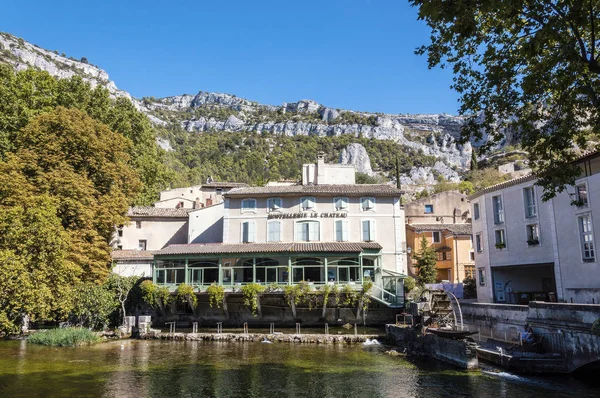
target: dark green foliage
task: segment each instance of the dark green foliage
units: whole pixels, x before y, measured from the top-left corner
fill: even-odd
[[[460,114],[470,115],[463,131],[464,138],[482,138],[484,134],[491,138],[486,147],[506,139],[503,129],[518,139],[529,154],[530,163],[538,176],[538,184],[544,187],[544,199],[549,199],[566,188],[582,171],[571,162],[580,155],[582,149],[598,149],[597,138],[600,131],[600,68],[598,52],[600,41],[598,18],[600,3],[596,1],[497,1],[487,0],[469,1],[409,0],[412,5],[419,8],[419,17],[431,28],[430,43],[418,49],[416,53],[427,55],[429,67],[441,66],[451,68],[455,75],[453,87],[460,95]],[[590,142],[589,135],[590,130],[596,138]]]
[[[421,240],[421,246],[419,251],[413,255],[415,268],[418,270],[418,274],[416,278],[418,284],[422,286],[426,284],[435,282],[437,273],[436,269],[437,257],[433,248],[427,242],[427,241],[424,235]]]
[[[60,80],[54,78],[47,73],[33,69],[16,72],[8,65],[0,65],[0,160],[6,157],[6,153],[18,150],[17,132],[24,127],[35,117],[42,113],[49,112],[60,106],[67,108],[76,108],[86,113],[97,121],[104,124],[111,130],[122,135],[131,140],[133,144],[129,149],[130,163],[137,171],[144,185],[140,194],[130,200],[140,205],[149,204],[156,200],[158,192],[169,185],[172,175],[164,164],[164,153],[156,144],[155,133],[145,115],[135,109],[131,101],[125,98],[111,99],[107,90],[99,85],[94,89],[79,76]]]
[[[344,135],[327,137],[309,136],[289,136],[269,133],[239,132],[190,133],[177,126],[159,128],[160,135],[169,140],[174,151],[167,154],[167,165],[178,174],[172,186],[182,186],[201,183],[209,176],[221,181],[235,181],[261,185],[269,181],[287,179],[300,180],[302,164],[315,162],[317,153],[321,151],[325,153],[327,162],[337,163],[343,149],[353,142],[361,143],[367,149],[373,168],[380,171],[385,176],[394,176],[396,172],[396,158],[398,157],[402,173],[406,173],[414,166],[433,166],[435,158],[404,147],[390,140],[375,140]],[[381,183],[379,179],[370,181]]]
[[[465,299],[470,299],[477,298],[477,294],[476,283],[475,278],[471,277],[466,277],[463,281],[463,295]]]

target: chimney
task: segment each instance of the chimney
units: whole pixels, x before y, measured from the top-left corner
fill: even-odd
[[[316,185],[325,183],[325,153],[323,152],[319,152],[317,156],[317,162],[316,169],[317,167],[316,173],[317,177],[315,183]]]

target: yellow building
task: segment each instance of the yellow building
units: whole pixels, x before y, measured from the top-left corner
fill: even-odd
[[[454,283],[459,283],[463,281],[465,277],[469,276],[473,277],[475,268],[474,261],[471,234],[471,224],[413,224],[407,226],[406,232],[407,240],[407,245],[410,250],[408,262],[409,275],[415,276],[416,272],[413,263],[413,255],[420,250],[422,237],[426,238],[428,245],[432,246],[436,252],[438,259],[436,264],[437,272],[437,282],[448,281]]]
[[[415,270],[412,264],[412,255],[420,249],[421,240],[424,235],[429,245],[433,246],[438,256],[437,269],[437,280],[459,283],[467,276],[473,276],[474,268],[474,254],[472,245],[470,204],[466,196],[457,191],[447,191],[413,201],[405,205],[407,249],[410,248],[411,254],[408,260],[409,275],[415,276]]]

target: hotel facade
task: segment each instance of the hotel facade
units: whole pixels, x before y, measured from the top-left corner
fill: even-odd
[[[214,283],[233,289],[248,283],[287,285],[305,282],[316,287],[328,284],[344,284],[360,289],[365,279],[374,281],[372,297],[390,306],[403,304],[403,281],[407,272],[405,222],[404,211],[400,204],[401,190],[388,185],[355,184],[355,170],[353,166],[326,164],[321,154],[316,164],[304,164],[302,183],[260,187],[239,187],[222,194],[225,202],[221,205],[190,211],[189,243],[170,245],[154,253],[153,277],[154,283],[174,289],[178,284],[186,283],[201,291]]]

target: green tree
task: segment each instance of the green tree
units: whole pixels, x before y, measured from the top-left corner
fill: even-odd
[[[109,324],[111,314],[117,309],[119,304],[115,297],[114,292],[110,290],[106,284],[99,285],[94,283],[81,283],[76,286],[74,290],[73,309],[71,310],[70,317],[71,322],[77,325],[97,330],[103,328]]]
[[[69,234],[65,231],[57,214],[58,210],[55,200],[48,195],[35,195],[31,192],[29,196],[22,196],[18,203],[6,207],[0,200],[0,276],[0,332],[15,333],[22,319],[27,316],[33,321],[64,320],[71,311],[73,303],[73,288],[82,274],[82,268],[68,259],[67,255],[70,244]],[[0,171],[0,186],[4,185],[5,177],[10,177]]]
[[[596,137],[600,131],[600,75],[599,52],[600,47],[599,22],[600,2],[540,1],[497,1],[487,0],[471,1],[409,0],[412,5],[419,8],[419,18],[425,21],[431,29],[431,42],[419,48],[416,53],[427,55],[430,68],[436,66],[451,67],[455,75],[453,87],[460,95],[460,113],[469,116],[463,132],[465,137],[483,138],[484,134],[490,137],[487,147],[504,139],[503,129],[511,129],[520,138],[523,148],[529,152],[530,162],[539,178],[538,183],[543,186],[546,199],[565,189],[565,184],[571,184],[581,171],[570,162],[579,155],[581,149],[587,149],[590,129]]]
[[[418,272],[416,279],[418,284],[421,286],[428,283],[433,283],[436,281],[437,271],[436,269],[437,257],[435,250],[427,242],[425,236],[423,236],[420,245],[420,250],[413,255],[414,265]]]
[[[77,109],[68,109],[59,107],[52,111],[38,116],[16,134],[17,152],[7,154],[6,161],[0,163],[0,206],[4,206],[7,210],[13,207],[19,208],[23,198],[32,195],[47,195],[53,205],[48,208],[54,211],[68,237],[69,244],[65,259],[75,264],[84,271],[83,278],[90,280],[102,281],[109,273],[110,257],[109,243],[116,225],[125,224],[129,198],[135,197],[141,186],[135,172],[128,164],[129,156],[127,151],[131,144],[128,139],[114,132]]]

